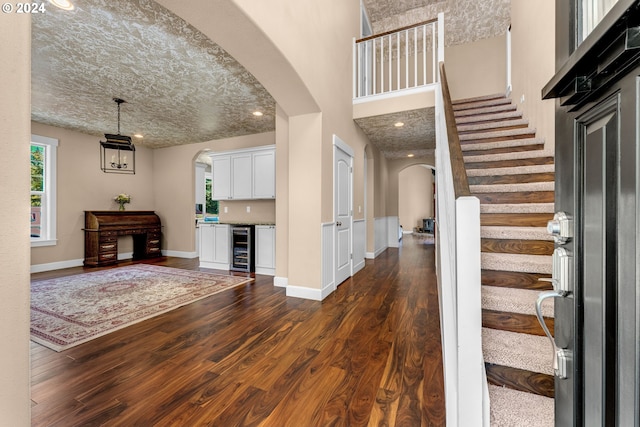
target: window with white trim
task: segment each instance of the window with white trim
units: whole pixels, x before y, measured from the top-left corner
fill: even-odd
[[[31,247],[56,245],[56,173],[58,140],[51,138],[36,135],[32,135],[31,140],[30,158],[31,162],[31,208],[30,212],[31,230]]]

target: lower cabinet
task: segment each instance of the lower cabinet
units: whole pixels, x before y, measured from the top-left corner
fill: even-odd
[[[259,274],[271,275],[275,276],[275,226],[271,225],[255,225],[255,272]]]
[[[227,224],[208,224],[204,223],[199,225],[200,267],[214,269],[229,270],[230,266],[230,226]]]

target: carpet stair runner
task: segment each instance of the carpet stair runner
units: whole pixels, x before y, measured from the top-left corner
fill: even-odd
[[[536,132],[522,116],[510,99],[502,95],[490,95],[484,97],[454,101],[454,110],[472,195],[479,197],[481,212],[481,238],[483,351],[489,386],[492,426],[554,426],[554,384],[551,347],[535,316],[535,302],[540,292],[551,289],[550,283],[538,280],[551,277],[553,240],[546,230],[547,221],[552,219],[554,210],[554,159],[544,152],[544,140],[536,137]],[[547,302],[542,309],[546,324],[553,330],[553,302]]]

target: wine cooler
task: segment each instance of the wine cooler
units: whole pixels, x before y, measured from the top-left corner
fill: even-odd
[[[254,245],[255,239],[254,226],[250,225],[244,225],[240,226],[232,226],[232,256],[231,271],[253,272],[255,270],[254,251]]]

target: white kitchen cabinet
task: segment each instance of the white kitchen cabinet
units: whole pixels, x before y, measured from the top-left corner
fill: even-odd
[[[230,225],[226,224],[212,224],[202,223],[199,225],[200,235],[199,239],[200,249],[200,267],[225,270],[229,270],[230,266],[230,248],[231,242]]]
[[[255,272],[259,274],[271,275],[275,275],[275,226],[271,225],[255,225]]]
[[[227,200],[231,199],[231,155],[217,155],[215,156],[211,156],[212,162],[212,200]]]
[[[253,168],[253,199],[270,199],[275,198],[275,150],[266,150],[264,151],[255,152],[252,154]]]
[[[232,186],[232,199],[239,200],[252,199],[252,178],[253,174],[252,169],[252,153],[244,153],[242,154],[236,154],[231,156],[232,169],[232,178],[231,182]]]
[[[252,149],[233,151],[211,154],[213,182],[212,197],[215,200],[236,200],[269,199],[275,198],[275,148],[271,146]]]

